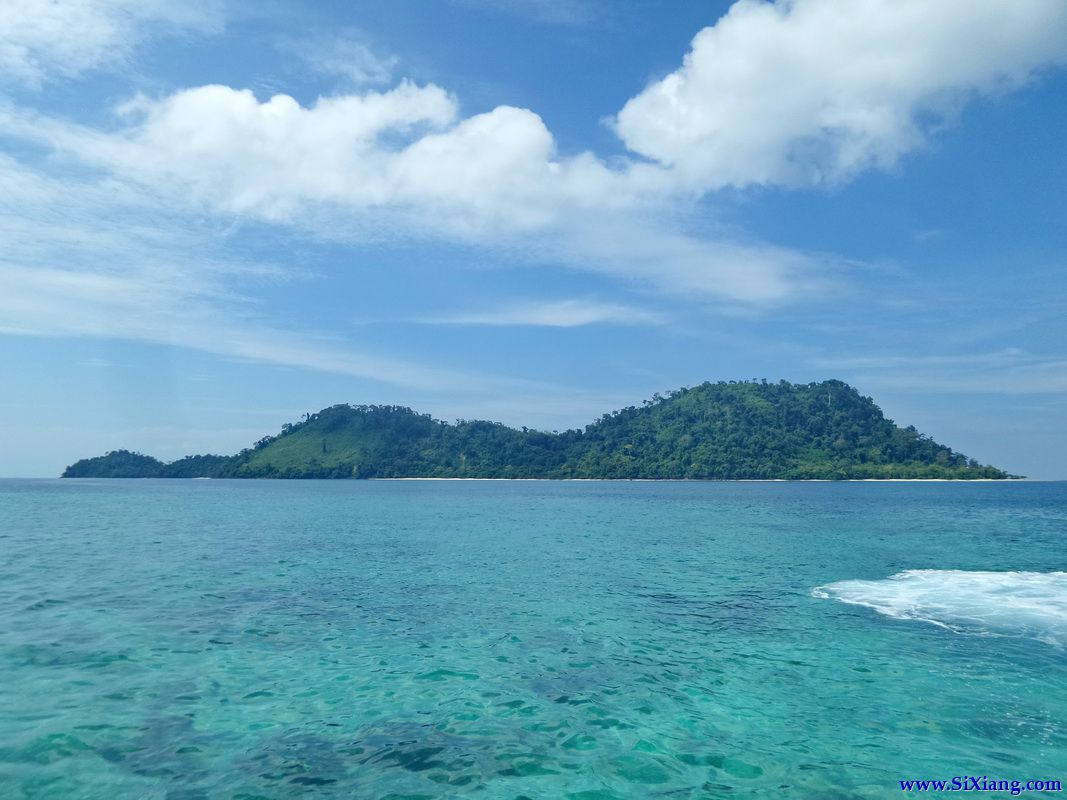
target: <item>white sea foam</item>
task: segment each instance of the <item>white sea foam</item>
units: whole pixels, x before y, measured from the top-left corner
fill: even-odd
[[[959,633],[1033,638],[1060,647],[1067,646],[1067,572],[1001,572],[942,570],[907,570],[883,580],[845,580],[812,589],[813,596],[866,607],[893,618],[929,622]]]

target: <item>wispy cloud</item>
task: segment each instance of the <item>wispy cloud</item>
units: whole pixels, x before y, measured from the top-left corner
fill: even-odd
[[[396,56],[383,54],[377,51],[370,39],[361,31],[348,29],[327,34],[314,34],[297,38],[283,38],[279,44],[281,50],[296,56],[314,70],[324,75],[339,78],[350,87],[377,86],[390,83],[400,60]]]
[[[361,351],[356,342],[272,324],[249,294],[258,282],[289,279],[278,267],[229,258],[221,243],[223,238],[179,215],[164,216],[150,205],[143,208],[122,183],[53,178],[0,156],[0,183],[6,188],[0,203],[0,233],[6,245],[0,256],[0,333],[15,335],[86,337],[150,342],[185,347],[226,357],[346,375],[420,390],[476,391],[518,385],[510,381],[431,365],[379,357]]]
[[[912,235],[913,240],[919,243],[924,243],[939,240],[943,238],[947,235],[948,231],[942,228],[929,228],[915,231]]]
[[[113,369],[121,366],[118,362],[108,359],[95,357],[85,360],[82,364],[83,366],[95,369]]]
[[[602,19],[606,12],[605,4],[599,0],[512,0],[502,3],[491,0],[451,0],[455,5],[482,10],[486,12],[507,14],[545,24],[576,27],[590,25]]]
[[[15,82],[36,86],[56,78],[71,78],[92,69],[115,66],[128,57],[145,38],[154,32],[181,31],[209,32],[219,30],[222,25],[221,3],[215,0],[194,3],[174,3],[167,0],[6,0],[0,18],[0,82]]]
[[[1006,348],[991,352],[937,355],[909,355],[889,354],[870,356],[810,359],[811,366],[853,375],[864,385],[933,392],[958,392],[1014,395],[1067,393],[1067,360],[1061,356],[1038,355],[1016,348]]]
[[[489,310],[463,312],[455,314],[424,318],[420,322],[431,324],[503,326],[532,326],[569,328],[595,324],[650,325],[662,324],[667,318],[662,314],[620,304],[606,303],[588,299],[570,299],[555,301],[522,303]]]
[[[111,274],[37,267],[24,268],[0,261],[0,275],[6,290],[0,298],[0,333],[45,336],[89,337],[149,342],[189,348],[226,357],[351,376],[409,388],[456,391],[493,385],[494,381],[478,375],[423,364],[409,363],[361,353],[354,344],[297,330],[277,328],[251,314],[218,302],[214,297],[164,273],[114,269]]]

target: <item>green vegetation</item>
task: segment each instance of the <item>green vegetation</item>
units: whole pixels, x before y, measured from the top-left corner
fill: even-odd
[[[165,464],[154,458],[125,450],[111,451],[103,456],[81,460],[70,466],[64,472],[62,477],[80,478],[84,477],[107,478],[126,478],[159,477]]]
[[[223,467],[231,461],[230,457],[215,455],[202,455],[188,456],[168,464],[149,456],[125,450],[116,450],[102,456],[79,461],[65,470],[62,477],[78,478],[83,477],[106,478],[180,478],[215,477]]]
[[[1010,478],[1004,471],[979,464],[917,432],[913,427],[901,428],[885,418],[875,402],[839,380],[800,385],[751,381],[709,383],[656,396],[639,407],[631,407],[607,414],[581,430],[549,433],[482,421],[442,422],[404,407],[336,405],[306,416],[300,423],[284,425],[278,435],[265,437],[236,456],[191,456],[169,464],[125,450],[78,462],[66,470],[63,477],[383,478],[412,477],[685,479]]]

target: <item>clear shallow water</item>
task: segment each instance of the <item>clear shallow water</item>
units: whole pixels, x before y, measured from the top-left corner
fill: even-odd
[[[1067,653],[1046,630],[1062,623],[1044,599],[1065,602],[1055,578],[1008,576],[994,586],[969,572],[1055,573],[1067,569],[1067,484],[790,484],[459,482],[0,481],[0,798],[582,798],[897,798],[899,779],[983,775],[997,778],[1067,778]],[[895,574],[928,569],[918,585]]]

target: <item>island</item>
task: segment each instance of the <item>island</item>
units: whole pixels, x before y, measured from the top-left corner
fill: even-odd
[[[885,417],[874,401],[838,379],[804,384],[760,381],[709,382],[657,395],[641,404],[605,414],[582,429],[548,432],[477,420],[448,423],[400,406],[340,404],[307,414],[233,456],[193,455],[169,463],[125,449],[76,462],[63,472],[64,478],[278,478],[307,479],[444,478],[643,479],[695,480],[1002,479],[1018,477],[955,452],[910,427],[900,427]]]

